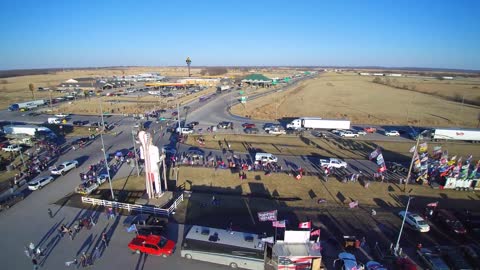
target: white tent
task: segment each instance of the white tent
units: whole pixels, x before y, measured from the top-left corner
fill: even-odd
[[[78,81],[73,79],[68,79],[70,80],[65,81],[65,83],[78,83]]]

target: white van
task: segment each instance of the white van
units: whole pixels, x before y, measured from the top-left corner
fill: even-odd
[[[48,118],[48,124],[61,124],[61,119],[54,117],[50,118]]]
[[[271,162],[276,162],[278,161],[277,157],[272,154],[268,153],[256,153],[255,158],[256,161],[266,162],[270,163]]]

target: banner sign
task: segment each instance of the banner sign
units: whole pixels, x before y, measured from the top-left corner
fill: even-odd
[[[257,213],[259,221],[276,221],[277,219],[277,210],[271,210],[273,211],[259,212]]]

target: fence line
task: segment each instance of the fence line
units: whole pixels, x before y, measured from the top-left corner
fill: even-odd
[[[95,205],[99,205],[116,209],[124,209],[130,212],[132,211],[136,211],[144,213],[158,214],[163,215],[169,216],[184,199],[183,192],[174,202],[171,206],[167,209],[156,207],[141,205],[135,204],[123,203],[112,201],[97,199],[83,196],[81,197],[82,203],[85,203]]]

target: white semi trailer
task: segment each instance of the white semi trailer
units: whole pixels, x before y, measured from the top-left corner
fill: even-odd
[[[310,117],[303,117],[301,118],[295,119],[290,123],[286,127],[290,129],[350,129],[351,124],[349,120],[327,119],[318,118]]]
[[[480,129],[465,129],[445,128],[439,128],[435,129],[431,129],[431,139],[434,141],[444,140],[463,141],[468,141],[473,142],[475,143],[480,142]]]

